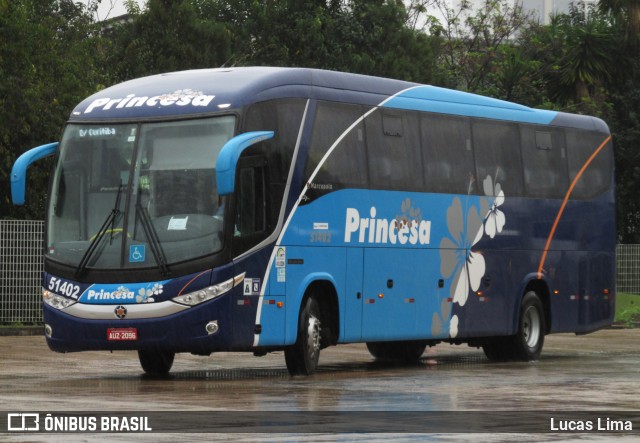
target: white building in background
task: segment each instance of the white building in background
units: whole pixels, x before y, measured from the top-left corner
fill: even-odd
[[[569,7],[571,3],[577,3],[581,1],[588,5],[597,3],[597,0],[509,0],[511,5],[515,4],[516,2],[522,5],[525,12],[531,12],[534,19],[537,18],[541,24],[549,24],[551,15],[559,13],[565,13],[569,12]],[[448,4],[455,9],[460,6],[460,0],[447,0]],[[484,0],[471,0],[471,4],[475,6],[482,4]]]
[[[548,24],[550,21],[550,16],[559,13],[567,13],[571,3],[578,3],[578,0],[514,0],[523,5],[524,12],[532,12],[539,20],[543,24]],[[596,4],[598,0],[581,0],[587,5]]]

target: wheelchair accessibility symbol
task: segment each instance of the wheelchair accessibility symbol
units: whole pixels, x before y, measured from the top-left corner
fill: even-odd
[[[129,262],[133,263],[138,262],[144,262],[145,260],[145,245],[131,245],[130,247],[129,258]]]

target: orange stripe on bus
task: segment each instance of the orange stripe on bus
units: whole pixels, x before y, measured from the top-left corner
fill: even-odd
[[[194,277],[179,291],[178,296],[182,295],[183,291],[189,286],[198,278],[206,273],[210,271],[209,269],[198,274]]]
[[[561,206],[555,219],[548,237],[546,243],[538,268],[538,279],[542,279],[542,273],[549,248],[557,227],[562,216],[568,200],[573,191],[574,188],[584,172],[593,160],[611,139],[611,135],[609,135],[589,158],[581,168],[573,180],[564,198]]]

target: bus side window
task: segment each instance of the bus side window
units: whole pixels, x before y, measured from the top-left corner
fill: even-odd
[[[580,178],[576,183],[571,196],[574,199],[589,199],[600,195],[611,187],[613,155],[612,145],[610,141],[597,156],[593,159]],[[566,136],[570,180],[573,181],[580,170],[599,146],[606,138],[608,134],[596,133],[588,133],[566,129]]]
[[[564,134],[562,129],[547,127],[542,129],[523,125],[521,128],[522,150],[524,169],[525,194],[530,197],[555,198],[562,198],[568,189],[567,158],[564,140]]]
[[[509,196],[521,196],[523,192],[522,165],[520,147],[520,137],[518,125],[512,123],[475,120],[472,124],[473,140],[478,182],[483,183],[487,176],[491,177],[494,188],[498,182],[502,190]]]
[[[471,141],[470,119],[449,116],[445,117],[427,114],[423,114],[420,122],[425,183],[425,192],[468,194],[477,194],[477,189],[474,170],[475,170]]]
[[[267,162],[263,156],[253,156],[240,159],[237,173],[236,200],[236,205],[234,224],[234,253],[238,254],[247,250],[258,243],[267,236],[270,230],[268,224],[267,212],[268,208],[268,197]]]
[[[406,124],[418,124],[406,113],[402,114],[398,111],[384,110],[380,109],[369,115],[365,121],[366,128],[370,186],[374,189],[409,190],[416,190],[422,187],[422,177],[420,164],[421,160],[418,154],[418,143],[415,143],[415,136],[412,141],[406,137],[407,129]]]
[[[267,193],[269,197],[269,212],[267,216],[267,224],[274,227],[277,223],[282,207],[283,198],[304,112],[306,104],[303,99],[277,99],[256,103],[250,106],[245,115],[241,132],[260,131],[275,131],[274,138],[262,142],[264,147],[263,152],[267,159],[268,188]]]
[[[329,102],[319,102],[314,123],[314,128],[304,178],[309,179],[328,151],[334,145],[333,150],[321,165],[313,181],[322,184],[331,184],[333,189],[352,187],[357,188],[365,188],[368,182],[367,155],[365,144],[364,124],[358,121],[365,111],[361,106]],[[334,147],[338,139],[340,142]]]

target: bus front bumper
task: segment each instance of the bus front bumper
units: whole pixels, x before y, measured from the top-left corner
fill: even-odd
[[[112,318],[102,318],[106,315],[99,315],[95,318],[78,317],[43,304],[46,341],[50,349],[57,352],[71,352],[93,350],[120,350],[161,349],[178,352],[206,353],[239,349],[251,346],[249,334],[246,340],[239,340],[233,329],[229,306],[231,297],[223,297],[217,300],[181,310],[161,317],[141,318],[128,318],[127,310],[135,309],[135,305],[108,305]],[[89,310],[90,306],[85,305],[84,309]]]

